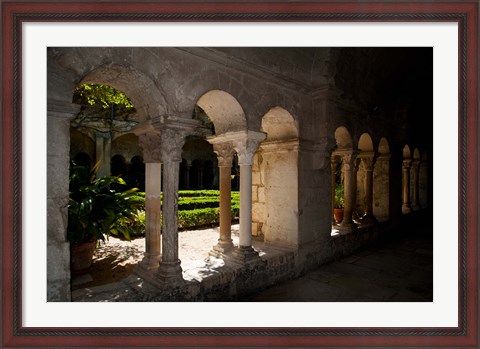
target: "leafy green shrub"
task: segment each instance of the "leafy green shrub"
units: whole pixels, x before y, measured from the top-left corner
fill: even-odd
[[[79,243],[105,240],[110,235],[120,236],[130,241],[131,233],[136,233],[144,229],[144,222],[137,220],[138,213],[144,209],[145,200],[144,193],[139,192],[136,188],[123,191],[114,189],[115,185],[119,187],[125,186],[125,181],[119,177],[107,176],[95,179],[93,175],[95,168],[90,174],[83,168],[72,163],[70,179],[70,194],[68,208],[68,217],[67,238],[72,243]]]
[[[220,210],[217,206],[217,208],[206,208],[182,211],[178,211],[178,224],[179,228],[186,228],[197,227],[215,224],[219,223]],[[239,212],[239,204],[233,204],[231,207],[232,217],[233,219],[238,218]]]

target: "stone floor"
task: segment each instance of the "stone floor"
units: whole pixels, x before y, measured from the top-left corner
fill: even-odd
[[[401,301],[418,302],[433,301],[433,264],[432,239],[427,237],[407,237],[403,239],[398,239],[382,242],[346,258],[325,265],[299,278],[271,288],[243,300],[252,302],[265,301],[291,301],[328,302],[354,302],[383,301],[394,302]]]
[[[312,302],[366,302],[371,301],[400,302],[404,301],[415,302],[433,301],[433,244],[431,220],[424,219],[398,225],[396,229],[368,248],[365,248],[350,256],[322,266],[297,279],[275,286],[255,295],[241,300],[249,302],[307,301]],[[141,279],[132,274],[130,270],[118,274],[118,280],[105,278],[100,284],[91,281],[97,277],[94,267],[92,274],[73,279],[73,301],[135,301],[135,291],[146,287]],[[202,275],[208,274],[208,269],[223,261],[218,259],[205,257],[208,251],[218,238],[218,229],[180,233],[180,256],[185,279],[195,279]],[[118,242],[97,252],[96,262],[107,261],[105,268],[111,273],[112,252],[116,257],[115,268],[127,265],[133,266],[141,257],[144,242],[138,239],[135,243],[125,246],[125,242]],[[257,242],[256,249],[262,254],[262,244]],[[239,238],[234,234],[234,242]]]

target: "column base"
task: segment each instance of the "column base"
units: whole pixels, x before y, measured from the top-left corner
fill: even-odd
[[[217,245],[213,246],[211,252],[210,250],[209,255],[220,258],[225,257],[225,255],[233,251],[234,247],[232,240],[233,239],[223,240],[219,239]]]
[[[156,255],[148,255],[145,253],[143,258],[135,267],[133,271],[134,274],[142,278],[147,280],[151,279],[151,275],[159,268],[159,261],[161,257],[162,256]]]
[[[144,269],[149,270],[153,270],[158,268],[159,267],[159,263],[161,259],[161,255],[153,255],[145,253],[144,254],[144,258],[139,262],[137,266]]]
[[[402,205],[402,213],[405,214],[411,213],[412,210],[410,206],[406,205]]]
[[[338,229],[340,235],[344,235],[351,234],[356,228],[356,226],[354,222],[350,222],[346,223],[341,223],[337,225],[336,224],[336,229]]]
[[[180,265],[182,263],[178,260],[174,262],[160,262],[160,265],[156,274],[156,279],[163,284],[175,285],[176,284],[182,284],[184,281],[182,273],[182,269]]]
[[[240,247],[234,249],[232,253],[229,256],[231,261],[238,263],[242,265],[249,264],[258,263],[262,262],[262,260],[257,252],[250,246],[238,246]]]

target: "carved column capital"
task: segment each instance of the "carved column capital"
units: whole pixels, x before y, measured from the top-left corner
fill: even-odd
[[[163,128],[160,133],[161,143],[161,148],[162,158],[163,162],[181,162],[182,160],[181,156],[182,152],[182,148],[185,142],[185,139],[189,132],[189,130],[176,129],[170,128]]]
[[[418,170],[421,162],[420,160],[414,160],[411,162],[411,166],[415,171]]]
[[[245,138],[238,139],[234,141],[234,146],[238,156],[239,165],[253,165],[253,158],[255,153],[259,146],[260,142],[264,140],[267,135],[264,133],[248,131]]]
[[[213,145],[213,147],[214,151],[217,156],[219,166],[225,166],[232,167],[233,157],[235,150],[232,144],[230,143],[218,143]]]
[[[367,156],[363,156],[359,157],[361,165],[365,171],[373,171],[373,168],[376,160],[374,155],[365,155]]]
[[[353,170],[356,168],[357,164],[357,157],[358,153],[354,152],[350,152],[342,155],[342,163],[344,167],[344,169],[348,171]]]
[[[402,167],[404,170],[408,170],[410,168],[412,160],[408,159],[404,159],[402,163]]]

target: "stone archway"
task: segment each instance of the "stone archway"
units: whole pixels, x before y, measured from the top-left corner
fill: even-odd
[[[344,207],[344,212],[343,219],[335,228],[339,230],[341,235],[351,233],[355,226],[353,220],[353,216],[356,200],[356,166],[358,151],[353,149],[353,144],[352,137],[347,128],[343,126],[339,126],[334,133],[336,147],[331,156],[331,192],[332,222],[334,222],[333,213],[335,193],[335,189],[338,184],[343,189]]]
[[[228,132],[243,131],[247,131],[247,120],[243,109],[237,100],[227,92],[219,90],[213,90],[207,92],[198,99],[197,105],[202,108],[209,118],[213,123],[215,127],[215,134],[220,135]]]
[[[102,84],[111,86],[117,90],[121,91],[130,98],[136,109],[140,122],[145,122],[149,120],[157,121],[159,118],[167,115],[165,98],[153,81],[143,73],[130,66],[126,66],[115,64],[111,64],[101,66],[91,71],[81,78],[77,86],[87,83],[90,84]]]
[[[214,125],[215,135],[206,138],[213,146],[218,159],[219,173],[220,203],[220,237],[217,245],[213,247],[212,254],[224,257],[231,252],[234,259],[242,264],[260,260],[258,253],[252,248],[252,173],[253,157],[260,143],[266,136],[262,133],[248,130],[247,119],[242,107],[234,96],[222,90],[212,90],[207,92],[198,99],[197,104],[205,113]],[[231,237],[231,213],[230,209],[231,191],[231,170],[234,153],[237,153],[240,170],[240,213],[239,244],[238,248],[234,248]]]
[[[273,107],[262,117],[262,131],[267,133],[267,138],[262,144],[254,159],[253,203],[253,224],[264,236],[265,242],[274,245],[297,248],[299,244],[298,187],[299,176],[298,172],[299,154],[299,131],[294,117],[286,110],[280,107]]]
[[[373,213],[373,172],[375,161],[375,154],[373,142],[369,133],[364,133],[359,137],[358,148],[359,150],[357,166],[354,166],[354,172],[356,169],[356,175],[354,174],[356,178],[355,184],[357,184],[356,191],[357,200],[356,203],[356,212],[360,217],[361,225],[370,225],[375,223],[376,219]]]
[[[55,185],[48,185],[47,193],[48,211],[47,234],[47,253],[49,257],[47,269],[47,281],[48,285],[47,300],[52,301],[70,301],[70,261],[69,244],[66,240],[67,232],[67,206],[69,195],[68,187],[69,183],[68,167],[70,143],[70,121],[79,113],[79,106],[72,103],[72,98],[75,86],[72,82],[72,74],[60,65],[55,67],[49,65],[49,79],[47,109],[47,119],[48,127],[47,148],[49,152],[47,159],[47,176],[49,183],[55,183]],[[78,85],[85,83],[103,83],[125,92],[132,100],[136,107],[140,119],[144,121],[153,119],[158,120],[163,114],[164,109],[162,105],[163,97],[151,79],[142,73],[131,67],[111,64],[95,68],[85,75],[73,77],[73,81],[78,81]],[[81,74],[78,70],[74,74]]]

